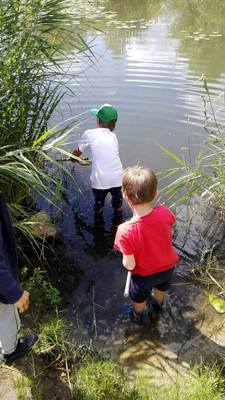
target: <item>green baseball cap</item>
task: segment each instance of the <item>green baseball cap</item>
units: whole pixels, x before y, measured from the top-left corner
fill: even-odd
[[[103,123],[107,124],[114,120],[117,120],[118,116],[118,112],[117,111],[112,105],[108,104],[104,104],[98,109],[91,109],[90,112],[93,115],[97,116]]]

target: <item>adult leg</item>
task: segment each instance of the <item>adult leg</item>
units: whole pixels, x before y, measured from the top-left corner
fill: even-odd
[[[6,304],[0,303],[0,342],[1,352],[0,357],[2,361],[8,362],[12,362],[17,358],[25,354],[31,350],[34,344],[38,339],[37,335],[33,333],[29,333],[19,338],[18,337],[18,332],[20,328],[20,320],[19,316],[18,311],[15,305]]]
[[[17,308],[13,305],[0,303],[0,345],[2,352],[2,354],[10,354],[14,352],[17,346],[18,340],[18,332],[20,328],[20,319],[19,317]]]

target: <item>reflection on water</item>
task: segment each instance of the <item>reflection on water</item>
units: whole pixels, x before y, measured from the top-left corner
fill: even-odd
[[[175,377],[177,373],[188,371],[189,366],[202,359],[207,362],[214,360],[218,352],[223,351],[225,327],[223,323],[224,316],[215,315],[209,304],[207,297],[197,285],[193,285],[190,280],[190,269],[195,261],[199,251],[205,246],[209,247],[215,235],[219,238],[218,233],[220,229],[219,223],[203,226],[204,214],[196,216],[191,214],[179,213],[175,243],[181,255],[181,262],[176,269],[175,279],[167,297],[166,306],[163,314],[158,322],[151,324],[147,320],[143,329],[133,326],[123,312],[125,300],[123,294],[126,277],[126,270],[122,266],[120,254],[113,249],[113,244],[116,227],[122,220],[114,218],[113,211],[110,205],[110,198],[106,198],[106,205],[104,211],[104,218],[94,219],[94,212],[92,194],[88,178],[91,168],[72,164],[71,172],[75,178],[76,183],[69,177],[65,175],[63,184],[64,188],[61,204],[61,213],[55,216],[54,209],[50,210],[56,222],[60,245],[56,250],[56,256],[52,265],[56,279],[64,297],[69,301],[67,313],[75,327],[74,334],[77,340],[83,343],[93,341],[103,351],[108,351],[117,357],[121,364],[128,366],[133,377],[139,370],[148,377],[154,377],[154,382],[160,382],[165,379]],[[130,215],[130,211],[124,204],[123,213],[123,219],[127,219]],[[197,221],[187,229],[186,224],[189,219],[197,216]],[[39,200],[38,208],[49,208]],[[208,219],[213,222],[213,209]],[[77,187],[82,187],[82,192],[77,191]]]
[[[134,37],[143,30],[148,28],[149,24],[166,23],[169,28],[168,35],[179,40],[178,53],[189,60],[190,69],[200,74],[205,73],[211,78],[219,78],[220,74],[225,72],[225,54],[223,50],[224,46],[225,24],[224,26],[225,4],[222,0],[215,1],[207,0],[201,3],[197,0],[184,2],[181,0],[125,0],[122,2],[119,0],[107,0],[104,2],[106,11],[116,13],[116,15],[112,15],[105,23],[107,33],[106,38],[107,46],[112,49],[118,55],[122,54],[125,44],[130,37]]]
[[[85,68],[85,73],[71,83],[71,89],[76,89],[80,83],[78,94],[82,92],[78,98],[69,96],[65,100],[65,109],[69,102],[68,112],[63,114],[65,118],[106,102],[114,104],[119,109],[119,118],[117,128],[120,146],[120,153],[124,166],[138,162],[148,165],[155,170],[170,167],[175,163],[157,147],[158,142],[177,154],[191,142],[193,150],[204,138],[204,117],[202,97],[204,90],[200,78],[203,73],[207,73],[211,92],[217,94],[224,88],[225,78],[224,73],[225,69],[224,34],[223,17],[225,10],[225,5],[223,1],[209,2],[190,1],[184,2],[177,0],[123,0],[96,1],[94,19],[99,15],[100,25],[104,32],[97,32],[90,28],[86,35],[87,41],[92,43],[92,48],[97,56],[98,60],[93,68],[86,69],[86,58],[79,67],[80,71]],[[94,118],[89,118],[71,135],[71,141],[76,141],[83,130],[94,126]],[[84,1],[83,5],[90,6],[90,2]],[[74,65],[71,70],[75,72],[78,66]]]
[[[224,29],[225,2],[221,1],[141,0],[108,0],[96,2],[95,15],[103,16],[106,21],[104,27],[105,33],[94,34],[93,29],[87,30],[87,38],[89,42],[96,36],[93,49],[100,57],[94,68],[89,69],[75,81],[71,81],[71,90],[79,83],[84,91],[81,97],[75,98],[68,95],[64,103],[69,103],[68,117],[106,102],[114,104],[120,110],[117,131],[120,147],[120,155],[124,166],[139,162],[157,170],[173,165],[172,161],[165,156],[157,145],[159,143],[177,153],[191,141],[194,146],[202,141],[204,137],[203,128],[202,85],[199,79],[203,72],[208,73],[209,86],[215,94],[224,86],[225,59],[224,44]],[[81,191],[71,182],[65,182],[66,190],[61,207],[63,211],[58,221],[58,231],[74,264],[78,264],[79,276],[72,297],[70,313],[77,320],[83,335],[90,337],[94,334],[101,338],[101,342],[112,350],[117,339],[120,347],[131,340],[133,355],[127,358],[137,366],[139,361],[138,345],[144,337],[144,346],[140,349],[142,360],[146,354],[146,346],[154,353],[161,346],[159,353],[165,354],[165,346],[175,347],[174,353],[182,355],[181,360],[187,360],[189,355],[182,356],[183,347],[190,336],[191,331],[196,338],[201,324],[193,318],[181,316],[187,311],[187,303],[197,303],[199,292],[191,299],[188,286],[183,290],[183,277],[187,275],[188,267],[205,244],[210,244],[206,234],[200,232],[201,219],[188,231],[182,230],[188,218],[184,213],[179,215],[178,221],[179,233],[176,242],[183,257],[182,263],[178,270],[181,285],[173,288],[174,294],[170,293],[171,304],[175,311],[170,316],[169,311],[155,329],[150,327],[145,337],[133,333],[125,335],[122,308],[124,301],[122,296],[127,272],[121,267],[121,256],[113,251],[113,242],[116,226],[108,201],[104,211],[104,221],[94,221],[92,196],[89,179],[90,169],[74,166],[70,169]],[[94,127],[95,121],[91,116],[71,137],[71,143],[76,142],[83,130]],[[65,262],[65,271],[61,271],[61,284],[71,275]],[[124,206],[124,219],[130,215],[129,210]],[[204,339],[200,333],[200,339],[211,345],[210,339]],[[121,358],[126,359],[126,354],[121,351]],[[71,68],[76,70],[77,65]]]
[[[178,38],[180,43],[178,49],[179,53],[188,58],[190,70],[193,70],[200,74],[206,73],[209,79],[218,79],[225,71],[225,55],[224,50],[225,30],[224,21],[225,5],[224,1],[217,1],[213,2],[207,0],[203,2],[196,1],[188,2],[176,1],[169,1],[169,8],[172,13],[174,13],[175,17],[171,27],[171,31],[174,37]]]

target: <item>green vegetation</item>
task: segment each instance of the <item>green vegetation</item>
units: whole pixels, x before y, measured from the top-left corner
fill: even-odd
[[[71,385],[71,390],[70,395],[66,398],[74,400],[175,400],[220,400],[224,399],[224,383],[219,371],[214,367],[212,371],[206,368],[195,371],[182,378],[178,378],[176,382],[165,387],[157,387],[146,381],[142,381],[138,380],[131,388],[128,383],[126,373],[115,363],[110,360],[95,361],[84,364],[76,371],[72,372]],[[50,394],[46,390],[47,388],[42,387],[40,382],[32,376],[21,375],[14,379],[14,385],[17,394],[18,400],[25,400],[30,388],[34,400],[42,400],[47,399]]]
[[[18,399],[24,400],[30,391],[34,400],[62,399],[77,400],[198,400],[223,400],[225,383],[221,373],[222,368],[201,366],[197,367],[185,376],[178,376],[176,380],[163,387],[153,384],[154,377],[139,378],[131,383],[128,371],[120,366],[109,356],[103,355],[92,346],[76,344],[73,339],[73,328],[58,310],[54,310],[54,302],[45,310],[47,298],[51,303],[52,294],[50,298],[46,285],[42,290],[41,285],[43,274],[38,268],[30,278],[28,284],[32,300],[36,297],[40,288],[40,298],[43,302],[41,308],[43,312],[38,314],[38,322],[35,314],[37,305],[32,301],[34,305],[29,317],[29,327],[35,329],[39,335],[39,340],[35,345],[33,353],[25,359],[26,369],[21,371],[13,380],[13,385],[16,391]],[[224,364],[223,357],[219,363]],[[11,371],[15,373],[15,368]]]
[[[170,200],[175,198],[173,205],[184,202],[189,199],[198,194],[203,202],[209,206],[212,206],[218,214],[218,216],[224,217],[225,213],[225,129],[222,121],[220,124],[218,121],[218,115],[214,109],[213,98],[211,97],[205,77],[203,77],[203,81],[207,96],[204,98],[206,122],[205,125],[207,136],[200,150],[196,156],[191,155],[191,149],[188,149],[182,158],[174,154],[162,146],[160,146],[165,152],[173,158],[178,165],[178,167],[167,170],[161,172],[167,179],[172,177],[174,180],[163,189],[163,194]],[[178,177],[174,179],[177,175]]]
[[[89,48],[80,36],[79,28],[73,29],[73,22],[70,4],[69,0],[25,1],[13,0],[9,1],[3,0],[0,6],[1,23],[0,34],[1,53],[0,72],[0,105],[1,147],[5,145],[30,146],[46,132],[50,120],[64,94],[65,88],[65,81],[68,77],[62,62],[66,60],[66,62],[78,59],[78,52],[85,51]],[[68,53],[70,48],[74,50],[71,58]]]
[[[70,122],[66,128],[49,129],[49,124],[57,112],[59,104],[66,91],[66,80],[71,78],[65,71],[63,62],[78,61],[78,52],[91,51],[80,35],[81,31],[76,23],[86,19],[86,10],[82,1],[76,3],[81,9],[80,16],[68,0],[25,1],[13,0],[2,0],[0,6],[0,42],[1,46],[0,67],[0,124],[1,128],[0,151],[0,176],[1,188],[6,196],[15,227],[34,244],[38,246],[38,241],[31,229],[30,217],[33,212],[33,197],[35,192],[53,202],[60,196],[61,182],[52,175],[46,172],[45,162],[53,163],[59,170],[66,172],[63,166],[55,160],[52,151],[57,151],[64,155],[69,156],[62,146],[75,121]],[[39,339],[29,360],[32,367],[13,380],[18,400],[25,400],[30,389],[34,400],[60,399],[57,385],[63,383],[63,393],[68,399],[81,400],[187,400],[219,400],[224,398],[224,381],[218,368],[196,370],[167,387],[156,387],[148,381],[138,381],[131,385],[128,377],[128,373],[109,357],[104,356],[91,347],[74,343],[68,322],[59,311],[60,297],[58,290],[51,285],[44,271],[40,268],[35,268],[32,275],[27,267],[22,274],[23,287],[29,290],[32,301],[31,311],[29,315],[29,326],[38,330]],[[225,172],[224,130],[221,124],[217,123],[211,97],[204,79],[207,96],[205,103],[208,136],[201,151],[195,161],[183,159],[164,149],[178,163],[178,167],[162,173],[168,177],[174,177],[177,173],[179,177],[164,190],[169,199],[179,196],[175,204],[185,201],[197,192],[209,204],[215,205],[220,215],[224,216],[225,182]],[[139,9],[140,15],[135,15],[135,19],[148,15],[152,18],[157,17],[160,11],[160,2],[155,1],[149,2],[143,1]],[[124,20],[134,18],[130,2],[127,0],[122,3]],[[55,393],[46,383],[45,379],[49,372],[55,374],[49,377],[55,385]],[[118,1],[107,1],[109,8],[117,11]],[[90,5],[89,13],[96,8],[89,2],[84,2]],[[194,4],[203,5],[202,1],[192,2],[188,5]],[[94,11],[90,20],[95,19]],[[115,43],[115,32],[112,39]]]
[[[34,268],[32,275],[33,276],[29,276],[29,268],[24,268],[21,272],[21,278],[22,286],[31,293],[32,298],[32,302],[35,306],[35,315],[38,320],[41,315],[54,311],[59,305],[61,301],[60,293],[56,288],[52,286],[48,279],[47,273],[40,268]]]
[[[168,11],[173,17],[171,27],[171,32],[174,38],[179,38],[179,43],[177,53],[183,57],[188,58],[189,62],[189,70],[195,72],[200,77],[204,71],[211,80],[218,79],[224,71],[225,63],[225,57],[223,52],[224,44],[224,21],[225,3],[220,0],[191,0],[187,1],[177,0],[167,0],[165,3]],[[216,62],[217,56],[221,54],[219,63]]]
[[[78,370],[74,369],[72,373],[72,387],[73,399],[85,400],[88,399],[96,400],[103,399],[111,400],[118,399],[128,399],[129,390],[127,380],[123,370],[111,360],[97,360],[88,358],[87,362],[83,362]]]
[[[131,388],[129,388],[126,375],[116,364],[111,361],[101,361],[103,362],[90,363],[81,367],[76,374],[75,385],[73,392],[73,399],[80,400],[153,400],[157,399],[162,400],[222,400],[224,395],[224,382],[219,372],[215,367],[212,371],[206,368],[200,369],[197,374],[195,371],[182,378],[178,378],[176,382],[165,387],[157,387],[147,381],[139,381]]]
[[[30,394],[32,394],[32,398],[35,400],[43,400],[45,399],[44,394],[44,392],[40,387],[37,380],[33,377],[29,376],[29,377],[22,374],[13,379],[13,385],[15,389],[17,397],[18,400],[25,400],[30,397]]]
[[[22,2],[18,0],[3,0],[0,4],[0,44],[1,48],[0,65],[0,127],[1,131],[0,144],[0,177],[1,189],[6,197],[13,218],[14,226],[37,246],[38,243],[30,227],[29,218],[32,213],[34,192],[46,197],[46,190],[50,191],[47,196],[53,199],[59,190],[49,190],[49,180],[57,187],[57,178],[49,176],[45,168],[45,161],[55,163],[59,168],[63,169],[50,154],[50,150],[55,148],[59,151],[66,153],[63,149],[59,149],[74,121],[64,125],[63,129],[59,126],[54,129],[48,129],[49,123],[56,114],[58,106],[66,91],[66,83],[71,76],[66,73],[70,62],[78,61],[78,53],[88,51],[88,46],[80,35],[81,27],[75,25],[75,18],[68,0],[42,0]]]

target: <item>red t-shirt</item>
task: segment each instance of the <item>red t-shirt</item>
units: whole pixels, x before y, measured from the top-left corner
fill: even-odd
[[[145,275],[149,275],[169,269],[179,260],[179,258],[172,245],[172,226],[176,221],[175,217],[164,205],[156,205],[149,214],[141,217],[135,217],[119,226],[117,232],[114,245],[115,248],[122,252],[123,255],[133,255],[136,262],[135,268],[131,271],[132,274]]]

